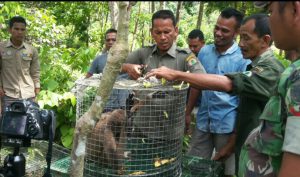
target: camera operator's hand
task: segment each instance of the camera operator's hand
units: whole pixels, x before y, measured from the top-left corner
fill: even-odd
[[[0,97],[3,97],[5,94],[4,90],[1,88],[0,89]]]

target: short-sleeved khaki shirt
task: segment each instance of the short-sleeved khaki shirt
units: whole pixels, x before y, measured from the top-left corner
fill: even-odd
[[[40,88],[40,67],[38,57],[38,53],[36,49],[32,46],[26,43],[24,43],[18,48],[13,45],[10,40],[8,41],[0,43],[0,55],[1,53],[0,60],[1,58],[0,67],[0,75],[1,73],[0,82],[0,86],[4,91],[6,96],[25,99],[28,98],[35,97],[35,88]]]
[[[142,64],[147,65],[146,72],[148,72],[152,69],[153,69],[157,68],[161,66],[165,66],[169,68],[181,71],[189,71],[192,73],[205,73],[205,70],[202,65],[196,57],[191,51],[184,49],[178,48],[174,42],[172,46],[165,55],[159,55],[158,50],[156,45],[151,46],[142,48],[135,51],[129,54],[126,63],[137,64]]]

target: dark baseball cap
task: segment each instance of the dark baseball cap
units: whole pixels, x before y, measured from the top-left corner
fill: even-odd
[[[265,8],[272,2],[270,1],[254,1],[254,6],[257,8]]]

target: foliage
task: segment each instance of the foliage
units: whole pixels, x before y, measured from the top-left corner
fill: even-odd
[[[275,52],[275,55],[278,60],[283,64],[285,68],[290,65],[291,62],[288,60],[283,56],[278,53]]]
[[[64,146],[68,148],[72,147],[73,134],[76,120],[76,99],[74,95],[73,94],[69,92],[65,92],[64,94],[60,95],[50,91],[45,91],[43,90],[39,93],[38,98],[38,102],[41,108],[44,109],[49,109],[53,110],[56,114],[56,131],[55,142]]]
[[[41,77],[41,84],[42,90],[48,90],[61,93],[68,91],[73,87],[76,79],[83,75],[82,72],[86,73],[90,65],[91,60],[93,59],[97,51],[95,48],[81,48],[77,49],[71,48],[60,48],[60,49],[53,47],[44,46],[40,49],[40,53]]]
[[[75,123],[75,106],[70,95],[69,91],[74,85],[75,80],[83,76],[87,72],[91,62],[104,45],[104,33],[111,26],[109,18],[109,7],[107,1],[91,1],[69,2],[25,1],[0,1],[0,35],[1,39],[9,39],[8,27],[7,23],[10,18],[17,15],[25,17],[28,24],[26,40],[34,45],[38,49],[41,68],[41,92],[38,99],[40,103],[48,109],[54,109],[58,117],[58,132],[57,136],[62,136],[57,140],[62,142],[65,146],[70,147],[71,126]],[[153,43],[150,33],[152,12],[151,11],[151,2],[146,2],[140,1],[132,9],[129,27],[129,45],[133,46],[133,50]],[[213,29],[220,11],[227,7],[234,7],[241,11],[246,15],[259,12],[261,11],[254,8],[252,1],[201,1],[205,4],[201,28],[205,37],[206,44],[213,44]],[[179,35],[177,39],[178,46],[183,47],[187,47],[186,39],[189,32],[196,28],[197,18],[199,10],[199,2],[195,1],[184,1],[180,11],[179,30]],[[176,13],[178,1],[165,1],[166,8]],[[290,63],[286,59],[276,51],[277,58],[286,66]],[[184,137],[184,142],[185,148],[189,142],[189,137]],[[158,10],[159,2],[155,2],[156,11]]]

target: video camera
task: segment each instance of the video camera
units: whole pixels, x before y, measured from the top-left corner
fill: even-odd
[[[23,177],[25,174],[25,164],[26,160],[24,155],[19,153],[19,147],[30,147],[31,143],[31,139],[40,140],[48,140],[48,151],[46,159],[47,163],[47,171],[44,176],[51,176],[50,170],[50,166],[52,153],[52,145],[54,137],[55,131],[56,125],[55,127],[56,120],[54,112],[52,110],[48,110],[40,109],[38,104],[30,100],[16,100],[6,107],[0,120],[0,126],[1,146],[7,146],[14,147],[14,152],[6,157],[4,161],[4,167],[0,167],[0,176],[9,177]]]

